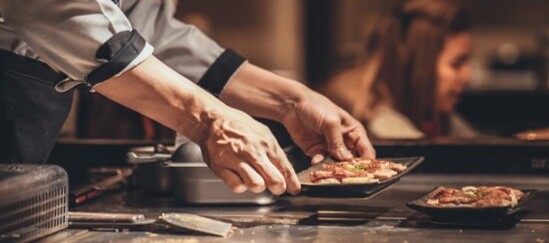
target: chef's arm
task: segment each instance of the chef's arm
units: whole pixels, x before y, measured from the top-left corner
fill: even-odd
[[[351,151],[363,157],[375,157],[375,152],[367,136],[363,126],[346,112],[325,97],[315,92],[299,82],[280,76],[249,63],[244,63],[225,86],[219,96],[222,101],[231,106],[244,111],[251,115],[270,119],[280,122],[287,128],[296,144],[317,162],[321,160],[328,154],[340,159],[348,159],[353,156]]]
[[[241,192],[248,189],[254,192],[260,192],[267,188],[274,194],[280,194],[286,191],[293,193],[299,192],[300,186],[294,171],[276,140],[267,127],[255,121],[248,115],[240,111],[229,107],[207,92],[165,65],[152,55],[140,64],[116,77],[111,78],[96,85],[94,89],[108,98],[155,120],[187,136],[192,140],[200,145],[209,167],[231,187],[234,191]]]
[[[223,105],[194,84],[176,73],[152,56],[147,60],[130,70],[117,77],[113,77],[101,83],[97,84],[94,88],[97,92],[133,110],[135,110],[177,131],[185,134],[194,141],[199,142],[203,142],[208,132],[208,127],[215,118],[218,110],[224,109]],[[148,70],[158,70],[151,72]]]
[[[298,103],[305,99],[309,90],[306,86],[293,80],[282,77],[258,67],[248,62],[243,64],[230,80],[226,84],[219,96],[222,101],[231,106],[245,111],[254,116],[280,121],[284,115]]]

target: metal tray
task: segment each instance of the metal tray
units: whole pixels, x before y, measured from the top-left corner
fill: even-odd
[[[524,193],[524,197],[520,199],[515,207],[486,207],[482,208],[476,207],[439,207],[427,204],[427,199],[443,187],[436,187],[435,189],[426,195],[418,199],[408,202],[407,206],[422,213],[429,215],[434,220],[440,222],[461,222],[465,223],[470,222],[477,222],[477,223],[497,221],[514,214],[519,211],[520,211],[522,206],[536,195],[538,191],[533,189],[520,190]]]
[[[395,183],[403,176],[419,165],[424,161],[424,157],[406,157],[404,158],[380,158],[380,160],[388,160],[408,166],[407,169],[393,177],[389,179],[377,182],[364,184],[318,184],[311,182],[310,177],[311,172],[319,170],[323,170],[323,165],[327,163],[337,163],[331,159],[327,159],[320,163],[298,173],[298,178],[302,186],[302,192],[309,196],[322,197],[371,197],[391,185]]]

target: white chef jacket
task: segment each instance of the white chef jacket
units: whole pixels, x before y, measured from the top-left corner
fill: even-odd
[[[226,82],[244,61],[244,60],[234,53],[229,53],[193,26],[185,24],[173,18],[175,7],[172,0],[125,0],[121,1],[103,0],[0,0],[0,49],[45,62],[54,69],[67,75],[68,79],[58,83],[55,88],[59,91],[66,91],[83,82],[93,87],[97,82],[88,82],[93,72],[101,68],[101,64],[110,63],[98,55],[98,50],[114,40],[122,33],[137,32],[145,40],[144,45],[128,49],[138,49],[118,63],[117,73],[109,73],[98,78],[102,81],[119,74],[137,65],[153,54],[173,69],[194,82],[204,81],[206,88],[215,94],[219,93]],[[119,43],[105,49],[116,52],[116,45],[125,45]]]
[[[0,49],[47,63],[52,68],[67,75],[68,79],[58,82],[55,87],[57,91],[63,92],[83,83],[91,87],[101,81],[117,75],[137,65],[153,54],[166,64],[176,71],[215,95],[219,94],[225,85],[245,60],[229,49],[225,50],[193,26],[185,24],[173,18],[175,7],[172,0],[72,0],[0,0]],[[99,55],[100,49],[107,49],[107,55],[120,56],[113,53],[117,46],[126,45],[136,48],[129,43],[116,43],[116,38],[121,34],[135,31],[146,41],[135,50],[118,62],[116,72],[104,75],[90,83],[90,75],[101,69],[103,65],[112,63],[115,58],[107,61]],[[176,141],[179,145],[189,140],[179,133]],[[115,43],[110,46],[105,43]]]

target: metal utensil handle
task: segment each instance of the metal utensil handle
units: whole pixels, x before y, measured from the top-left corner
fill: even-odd
[[[106,222],[129,223],[134,223],[139,222],[145,220],[145,216],[141,214],[135,214],[113,213],[108,213],[86,212],[68,212],[69,221],[74,222]]]
[[[127,162],[133,164],[157,163],[158,163],[171,159],[171,154],[157,153],[152,153],[128,152],[127,155]]]

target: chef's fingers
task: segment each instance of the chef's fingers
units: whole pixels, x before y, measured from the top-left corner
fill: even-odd
[[[231,190],[237,193],[242,193],[246,191],[247,189],[246,185],[244,184],[242,180],[236,173],[229,169],[220,169],[220,170],[216,172],[214,171],[225,183]]]
[[[319,163],[325,159],[327,157],[322,153],[317,153],[313,155],[311,159],[311,164],[313,164],[314,165]]]
[[[284,178],[280,172],[266,155],[263,151],[252,157],[250,163],[257,172],[261,175],[264,180],[266,186],[270,192],[276,195],[279,195],[285,192],[286,188],[286,184]]]
[[[326,121],[323,131],[324,136],[327,143],[328,150],[332,156],[333,156],[337,159],[342,160],[348,160],[353,158],[352,153],[346,148],[343,137],[343,133],[341,125],[339,120],[332,121]]]
[[[257,193],[263,192],[265,189],[265,182],[261,176],[256,172],[254,168],[247,163],[243,162],[241,162],[236,166],[235,171],[237,171],[243,181],[250,191]]]
[[[319,137],[319,141],[311,146],[306,148],[301,148],[306,155],[310,157],[311,157],[311,162],[312,164],[316,164],[323,160],[324,160],[325,157],[327,153],[326,145],[324,141],[323,142],[323,138]]]
[[[307,156],[311,157],[311,164],[317,164],[326,158],[327,151],[325,143],[321,141],[321,142],[318,143],[304,150],[304,152]]]
[[[272,152],[267,153],[270,159],[275,165],[281,173],[285,181],[286,185],[286,191],[291,194],[295,195],[299,193],[301,189],[301,186],[293,167],[287,158],[285,154],[281,148],[276,144],[274,153]]]
[[[368,138],[366,132],[363,130],[354,130],[348,133],[347,133],[346,137],[348,142],[354,144],[351,146],[348,145],[348,147],[352,148],[353,151],[357,152],[360,157],[365,158],[375,158],[376,156],[376,152]]]

